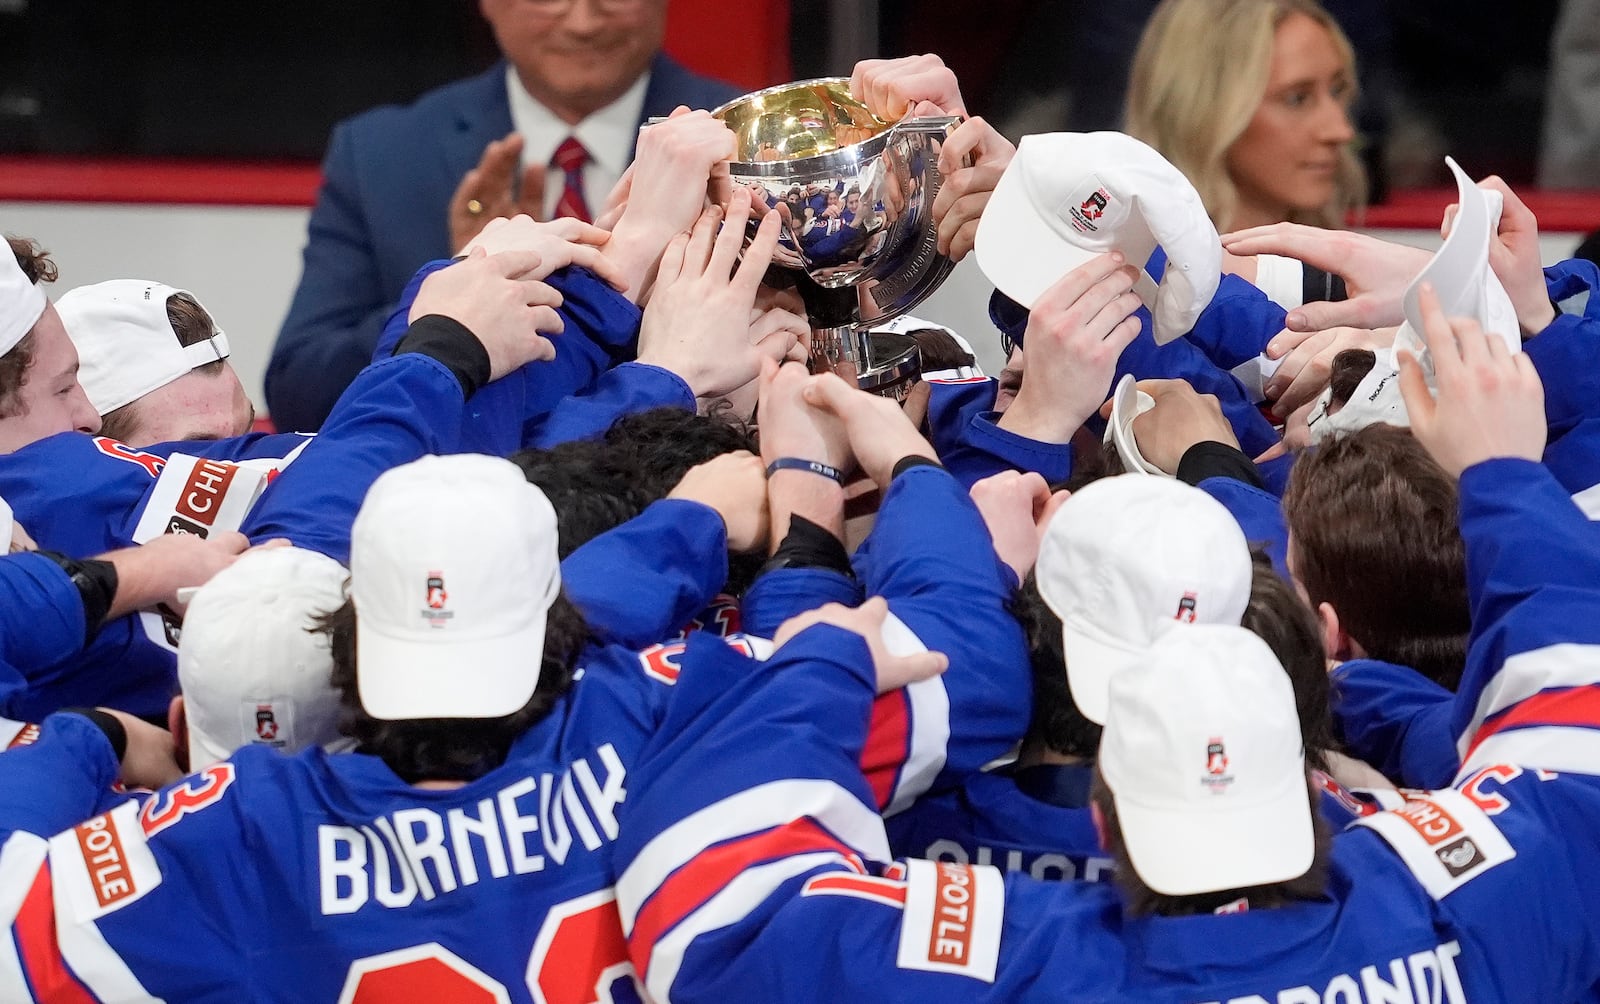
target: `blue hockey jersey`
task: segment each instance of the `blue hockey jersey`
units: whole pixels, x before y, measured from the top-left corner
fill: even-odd
[[[309,751],[291,759],[251,747],[138,805],[127,803],[47,840],[19,830],[0,847],[0,888],[18,891],[0,904],[14,936],[0,952],[0,999],[81,1000],[167,999],[180,1000],[373,1000],[555,1000],[633,999],[632,980],[610,881],[618,804],[638,794],[628,774],[671,702],[671,686],[724,653],[743,664],[760,643],[734,634],[727,641],[701,630],[681,644],[590,652],[571,691],[554,712],[517,742],[508,764],[465,787],[446,791],[411,789],[372,757]],[[904,625],[933,624],[958,605],[995,630],[945,641],[973,678],[1003,679],[1001,663],[1020,654],[1020,629],[1004,615],[1004,592],[986,578],[948,576],[949,564],[922,561],[918,536],[892,523],[875,539],[874,575],[903,626],[899,644],[920,644]],[[929,688],[917,697],[890,694],[872,712],[882,736],[863,743],[860,756],[878,780],[864,788],[880,809],[929,786],[941,775],[1013,739],[993,734],[1000,712],[950,717],[946,692]],[[890,497],[971,506],[944,471],[918,467],[897,478]],[[205,930],[174,954],[170,924],[203,916]],[[54,897],[57,888],[85,890],[95,904],[84,912]],[[243,849],[217,868],[219,846]],[[973,740],[959,734],[970,717],[981,734]],[[1026,723],[1026,701],[1014,729]]]
[[[1475,639],[1451,724],[1464,760],[1453,788],[1408,794],[1403,808],[1369,814],[1335,838],[1326,896],[1282,908],[1184,917],[1128,917],[1108,884],[1044,882],[982,866],[912,861],[889,863],[884,831],[854,765],[874,688],[869,654],[859,637],[829,626],[812,627],[755,669],[728,652],[692,664],[666,721],[645,752],[618,842],[618,906],[635,963],[657,1001],[876,999],[932,1001],[1115,1000],[1300,1004],[1312,1001],[1522,1002],[1575,1000],[1600,977],[1600,787],[1594,750],[1600,738],[1600,548],[1576,532],[1588,524],[1541,465],[1499,459],[1470,469],[1462,478],[1462,528],[1469,547]]]

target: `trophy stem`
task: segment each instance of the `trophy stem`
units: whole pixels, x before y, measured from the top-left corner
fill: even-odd
[[[825,288],[801,274],[796,286],[805,303],[812,328],[812,354],[814,371],[824,367],[870,392],[902,400],[920,373],[920,353],[914,339],[904,335],[869,331],[858,326],[855,319],[860,305],[859,292],[855,287]]]

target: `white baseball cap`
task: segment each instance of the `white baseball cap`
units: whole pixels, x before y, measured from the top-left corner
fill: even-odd
[[[1409,427],[1409,417],[1399,387],[1399,351],[1406,350],[1416,356],[1430,390],[1435,387],[1432,361],[1422,335],[1424,325],[1420,305],[1421,285],[1431,283],[1446,316],[1473,318],[1489,333],[1501,337],[1512,355],[1521,352],[1520,326],[1508,295],[1489,263],[1489,247],[1496,234],[1504,200],[1499,192],[1478,188],[1451,157],[1444,160],[1456,180],[1458,213],[1443,244],[1405,290],[1401,301],[1405,318],[1390,349],[1377,354],[1376,362],[1339,411],[1331,414],[1332,388],[1324,390],[1307,418],[1313,443],[1322,441],[1330,435],[1380,423]]]
[[[61,296],[56,305],[67,332],[78,352],[80,361],[79,380],[97,412],[103,416],[167,384],[198,367],[230,357],[227,335],[216,329],[210,338],[187,346],[181,345],[166,312],[169,297],[189,291],[146,280],[118,279],[76,288]]]
[[[1250,599],[1253,571],[1248,542],[1229,510],[1201,490],[1173,479],[1125,475],[1100,479],[1075,492],[1052,516],[1042,541],[1035,574],[1042,599],[1062,619],[1064,652],[1070,693],[1082,713],[1097,724],[1105,721],[1108,685],[1116,675],[1145,661],[1151,644],[1175,626],[1202,623],[1239,625]]]
[[[0,355],[10,352],[33,328],[48,306],[48,301],[43,290],[26,276],[8,245],[1,245],[5,250],[0,251]]]
[[[479,455],[429,456],[385,472],[373,483],[353,524],[351,551],[351,593],[357,613],[358,683],[360,699],[367,713],[376,719],[499,718],[521,710],[535,691],[542,659],[547,614],[560,589],[556,515],[546,496],[510,461]]]
[[[974,247],[982,272],[1008,297],[1030,310],[1040,295],[1068,272],[1102,253],[1117,250],[1142,272],[1135,289],[1152,313],[1154,339],[1162,345],[1187,333],[1214,296],[1220,283],[1221,242],[1200,198],[1186,177],[1152,148],[1130,136],[1115,132],[1038,134],[1024,137],[983,212]],[[1159,286],[1142,269],[1158,245],[1165,250],[1167,265]]]
[[[1270,648],[1253,632],[1237,626],[1201,625],[1168,633],[1151,647],[1142,667],[1112,680],[1098,766],[1112,795],[1128,856],[1141,881],[1159,894],[1182,896],[1284,882],[1304,874],[1313,864],[1315,845],[1300,726],[1292,684]]]
[[[312,746],[339,745],[339,702],[330,680],[332,661],[328,635],[312,631],[316,618],[337,611],[345,600],[346,569],[335,560],[307,549],[291,547],[248,552],[197,590],[188,605],[177,659],[180,688],[183,693],[192,769],[230,757],[239,747],[262,743],[291,753]]]
[[[1166,477],[1175,477],[1144,458],[1134,435],[1133,424],[1137,417],[1153,409],[1156,405],[1153,397],[1137,388],[1134,374],[1124,374],[1117,384],[1113,396],[1112,411],[1102,441],[1114,445],[1128,473]]]

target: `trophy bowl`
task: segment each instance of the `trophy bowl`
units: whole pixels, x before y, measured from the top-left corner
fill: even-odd
[[[732,183],[749,189],[755,202],[779,213],[783,224],[773,265],[794,274],[814,328],[813,357],[837,370],[852,369],[863,388],[900,397],[916,380],[918,364],[915,342],[905,336],[863,331],[909,311],[937,289],[954,267],[936,248],[937,231],[930,211],[942,180],[937,167],[940,145],[961,119],[949,116],[883,121],[850,95],[849,78],[823,78],[787,84],[748,94],[713,111],[737,136],[737,152],[730,168]],[[760,222],[751,220],[750,235]]]

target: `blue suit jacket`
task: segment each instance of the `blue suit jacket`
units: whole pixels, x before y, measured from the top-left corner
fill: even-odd
[[[301,280],[269,360],[265,385],[268,409],[279,430],[310,431],[317,429],[344,388],[370,360],[384,322],[408,280],[424,262],[451,256],[446,208],[462,176],[478,162],[487,143],[512,132],[503,61],[482,74],[435,89],[408,106],[381,106],[343,121],[334,128],[323,165],[323,183],[309,222]],[[736,87],[693,74],[659,53],[653,64],[642,116],[664,116],[679,104],[710,109],[738,95]]]

